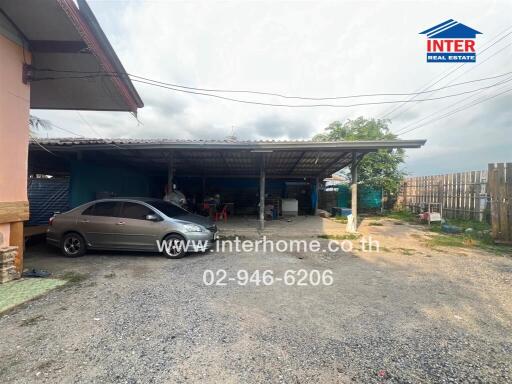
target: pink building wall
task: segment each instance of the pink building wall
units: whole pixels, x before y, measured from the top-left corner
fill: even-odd
[[[14,202],[27,201],[28,138],[29,134],[28,124],[30,109],[30,86],[22,83],[22,68],[24,60],[22,47],[0,35],[0,205],[5,202]],[[9,245],[10,223],[0,223],[0,245]],[[25,51],[25,60],[30,61],[30,53]]]

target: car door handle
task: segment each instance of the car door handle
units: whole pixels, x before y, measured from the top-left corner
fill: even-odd
[[[88,223],[91,221],[87,220],[82,220],[79,222],[84,223]]]
[[[121,221],[119,222],[117,222],[116,225],[125,225],[125,222]]]

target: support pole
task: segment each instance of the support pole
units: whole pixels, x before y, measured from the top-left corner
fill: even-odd
[[[316,177],[315,180],[315,188],[316,198],[313,207],[313,215],[316,215],[317,213],[319,203],[320,193],[320,184],[319,177]]]
[[[358,195],[357,190],[357,153],[353,151],[352,155],[351,176],[351,206],[353,225],[351,226],[347,226],[347,231],[352,232],[357,232],[357,199]]]
[[[174,167],[174,157],[172,152],[171,151],[168,161],[168,170],[167,174],[168,178],[167,183],[168,184],[169,192],[173,191],[173,187]]]
[[[264,228],[264,223],[265,217],[264,218],[265,201],[265,158],[263,153],[262,155],[260,171],[260,188],[259,192],[260,196],[259,209],[259,219],[260,229],[263,230]]]

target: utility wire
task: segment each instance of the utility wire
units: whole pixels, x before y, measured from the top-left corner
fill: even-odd
[[[74,135],[81,138],[84,138],[84,136],[82,135],[67,129],[61,127],[50,121],[49,122],[52,127],[53,127],[61,130]]]
[[[200,95],[241,103],[277,107],[299,108],[320,107],[347,108],[351,107],[371,105],[390,104],[408,102],[421,102],[444,99],[476,92],[480,90],[492,88],[503,83],[502,81],[491,85],[471,90],[448,95],[441,96],[430,98],[411,100],[404,100],[384,101],[360,103],[348,104],[304,104],[300,105],[290,104],[283,104],[259,102],[246,100],[237,99],[211,94],[200,92],[190,91],[153,83],[140,80],[132,79],[133,81],[154,86],[179,92]]]
[[[121,77],[125,76],[129,78],[141,79],[152,83],[190,90],[225,93],[229,92],[234,93],[247,93],[254,94],[275,96],[288,99],[315,100],[330,100],[356,98],[367,97],[390,96],[404,96],[417,95],[434,92],[463,85],[490,80],[506,76],[512,73],[512,72],[508,72],[493,76],[485,77],[453,84],[426,91],[405,93],[381,93],[363,94],[328,97],[313,97],[291,96],[273,93],[237,90],[228,90],[197,88],[177,85],[131,74],[126,74],[110,72],[94,72],[81,76],[42,77],[33,79],[32,81],[59,80],[64,79],[87,79],[101,77]],[[41,71],[49,71],[46,69],[37,69]],[[88,73],[76,71],[75,73]]]
[[[438,115],[440,111],[438,110],[434,112],[425,117],[420,119],[421,120],[414,121],[401,128],[396,132],[394,133],[399,134],[400,134],[402,130],[409,128],[407,127],[413,126],[422,121],[431,117]],[[478,96],[479,93],[483,92],[483,90],[481,90],[470,96],[462,99],[442,109],[443,110],[449,109],[450,108],[466,100],[472,98],[470,97]],[[498,54],[505,49],[512,45],[512,42],[503,47],[485,60],[478,64],[482,64],[490,59],[494,56]],[[467,71],[458,76],[456,79],[470,71],[474,69],[476,67],[472,67]],[[407,109],[401,112],[401,114],[405,112]],[[397,117],[401,115],[399,113],[399,115]]]
[[[473,66],[466,71],[461,74],[453,79],[445,86],[450,86],[451,83],[457,79],[478,67],[478,66],[483,64],[503,51],[512,45],[512,42],[511,42],[492,54],[491,56]],[[405,112],[414,108],[414,105],[409,105],[411,106],[407,107],[394,117],[396,119],[405,113]],[[425,93],[433,93],[438,91],[436,90],[429,90],[429,91]]]
[[[472,98],[478,97],[478,93],[479,94],[485,91],[481,90],[462,99],[439,110],[436,110],[435,112],[428,115],[420,119],[407,124],[394,133],[398,135],[409,128],[414,126],[421,122],[429,119],[435,117],[433,118],[438,117],[440,112],[448,110],[457,105],[463,102]],[[502,84],[503,84],[511,80],[512,80],[512,76],[510,78],[503,82]]]
[[[418,129],[424,126],[438,121],[472,107],[507,93],[512,91],[512,88],[508,88],[508,89],[497,94],[488,97],[465,105],[458,109],[443,115],[442,115],[437,118],[419,125],[403,132],[397,135],[399,136],[406,134]]]
[[[467,63],[463,63],[463,64],[442,73],[440,78],[432,83],[432,82],[428,83],[425,87],[419,89],[423,90],[421,91],[425,91],[450,75],[465,65]],[[483,53],[508,36],[512,33],[511,31],[501,37],[498,37],[512,28],[511,25],[504,30],[496,35],[494,38],[489,41],[489,43],[495,39],[499,38],[491,44],[480,52],[479,55]],[[381,119],[383,119],[390,115],[394,112],[406,104],[405,103],[394,107],[382,116]],[[413,99],[416,97],[414,96],[411,98]],[[480,64],[479,62],[477,66]]]
[[[398,103],[419,102],[437,100],[454,97],[479,91],[479,90],[491,88],[502,83],[499,82],[492,85],[458,93],[431,98],[418,99],[414,100],[397,100],[387,101],[369,102],[349,104],[285,104],[261,102],[250,100],[237,99],[219,95],[179,88],[167,85],[164,83],[153,80],[148,81],[131,78],[132,81],[141,83],[179,92],[204,96],[211,97],[234,102],[257,105],[277,107],[298,108],[323,107],[344,108],[369,105],[392,104]],[[485,78],[485,80],[502,77],[508,74],[510,73]],[[100,76],[104,76],[104,74],[101,73],[97,74],[87,75],[91,77]],[[45,80],[56,80],[60,78],[45,78]],[[470,81],[472,82],[484,80],[483,78]],[[57,70],[51,70],[58,72]],[[468,82],[464,82],[466,85]]]
[[[105,140],[106,144],[110,145],[118,149],[123,150],[126,148],[123,148],[114,143],[110,143],[103,137],[99,133],[85,118],[80,112],[81,111],[76,111],[79,116],[82,120],[97,137],[98,138],[104,140]]]

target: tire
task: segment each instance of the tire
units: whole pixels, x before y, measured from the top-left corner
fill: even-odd
[[[61,242],[61,250],[65,257],[79,257],[83,256],[86,252],[86,245],[85,241],[83,237],[77,233],[69,233],[64,236]]]
[[[172,234],[164,237],[164,242],[167,246],[167,244],[171,243],[171,247],[164,247],[163,253],[166,258],[173,259],[178,259],[184,257],[187,253],[185,249],[185,239],[181,236],[176,234]],[[177,247],[181,241],[181,246]]]

